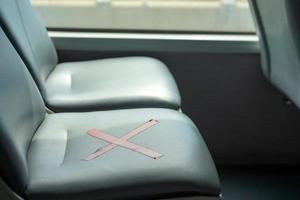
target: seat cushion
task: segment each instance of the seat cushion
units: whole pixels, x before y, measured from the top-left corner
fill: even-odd
[[[184,115],[177,111],[168,109],[139,109],[94,112],[86,113],[61,113],[48,115],[34,136],[29,150],[28,157],[29,172],[30,176],[26,194],[29,199],[83,199],[87,200],[114,199],[136,199],[160,198],[167,196],[185,194],[216,196],[220,195],[220,184],[214,164],[206,145],[194,124]],[[120,137],[151,118],[155,118],[159,123],[135,136],[129,141],[163,154],[159,159],[154,159],[119,146],[91,161],[81,160],[98,148],[108,144],[100,139],[94,138],[86,134],[88,130],[95,128],[113,136]]]
[[[55,111],[90,111],[110,109],[150,107],[157,107],[177,109],[180,107],[180,95],[176,84],[172,76],[166,66],[156,59],[144,57],[127,57],[125,58],[118,58],[78,62],[65,63],[59,64],[46,80],[46,91],[47,89],[46,101],[49,107]]]

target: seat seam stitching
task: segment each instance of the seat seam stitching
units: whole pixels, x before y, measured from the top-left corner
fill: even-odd
[[[64,131],[66,132],[66,142],[64,151],[64,155],[61,163],[59,164],[62,165],[65,163],[66,157],[66,152],[68,147],[69,141],[68,143],[69,139],[69,130]]]

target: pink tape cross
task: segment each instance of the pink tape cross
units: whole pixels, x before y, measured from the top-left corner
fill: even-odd
[[[154,159],[156,159],[162,156],[163,155],[152,150],[133,143],[127,140],[135,136],[145,130],[157,124],[158,122],[157,120],[151,119],[140,126],[134,129],[123,136],[119,138],[94,129],[87,131],[88,135],[101,139],[111,144],[109,144],[103,147],[96,150],[96,151],[85,158],[83,159],[87,161],[92,160],[102,155],[116,147],[120,146],[121,147],[126,148],[141,154],[145,155]]]

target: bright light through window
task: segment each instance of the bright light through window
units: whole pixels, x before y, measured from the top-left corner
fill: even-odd
[[[111,31],[145,31],[182,32],[223,32],[254,33],[255,30],[247,0],[31,0],[33,5],[36,7],[46,24],[49,28],[70,29],[81,29]]]

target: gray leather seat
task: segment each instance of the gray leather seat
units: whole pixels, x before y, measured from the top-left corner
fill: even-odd
[[[47,101],[55,111],[74,110],[85,110],[106,109],[125,108],[148,107],[158,107],[178,109],[180,104],[180,97],[174,80],[165,65],[156,59],[144,57],[129,57],[125,58],[119,58],[80,62],[64,63],[57,65],[49,75],[45,82]]]
[[[291,99],[299,108],[300,106],[300,45],[299,41],[300,37],[300,26],[299,19],[300,15],[299,11],[300,7],[300,2],[293,0],[251,0],[250,3],[255,19],[257,26],[260,39],[261,50],[263,71],[268,80],[272,83]]]
[[[45,107],[41,96],[29,73],[2,30],[0,29],[0,117],[0,174],[7,184],[11,187],[22,197],[26,199],[86,199],[90,200],[111,199],[148,199],[184,196],[217,197],[220,193],[220,185],[215,166],[208,150],[202,138],[194,124],[183,114],[175,110],[155,108],[74,113],[66,113],[46,114]],[[109,152],[91,161],[82,161],[81,159],[106,143],[97,139],[92,138],[85,133],[90,129],[95,128],[116,136],[120,136],[151,118],[159,120],[159,124],[148,129],[130,140],[160,153],[164,156],[155,160],[121,147],[117,147]]]
[[[106,111],[89,113],[56,114],[47,116],[34,136],[29,149],[28,158],[29,180],[26,193],[30,199],[101,199],[112,199],[116,198],[123,199],[158,197],[163,197],[167,195],[175,196],[180,194],[218,196],[219,192],[219,183],[212,159],[203,140],[192,122],[185,116],[177,111],[160,109],[140,109],[136,110]],[[156,160],[126,149],[118,147],[103,155],[91,161],[82,161],[81,159],[87,156],[98,148],[107,144],[106,142],[87,136],[86,132],[92,127],[119,137],[153,117],[159,120],[159,124],[147,130],[130,140],[132,142],[155,150],[164,156]]]
[[[37,84],[48,107],[55,111],[87,111],[111,109],[125,108],[156,107],[178,109],[180,108],[181,100],[177,86],[171,74],[165,65],[161,62],[153,58],[137,57],[121,58],[91,61],[87,62],[75,62],[58,64],[58,58],[53,44],[44,26],[36,15],[28,0],[0,0],[0,24],[15,47],[28,68]]]

